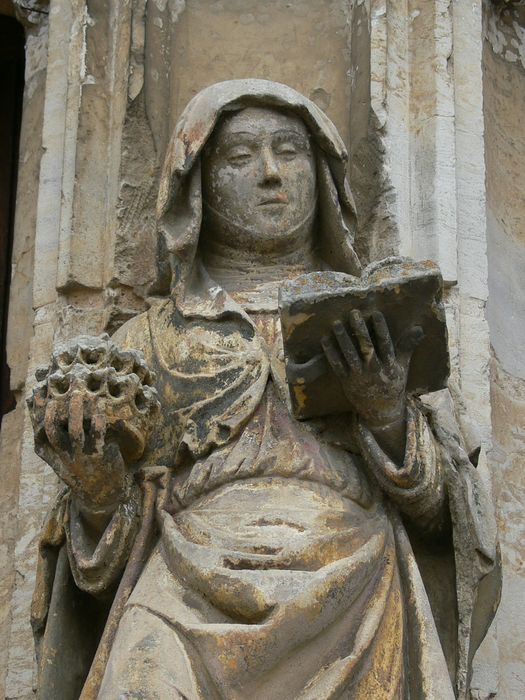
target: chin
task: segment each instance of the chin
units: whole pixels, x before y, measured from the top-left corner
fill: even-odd
[[[286,207],[281,206],[263,211],[256,209],[247,208],[242,221],[238,220],[216,220],[216,223],[220,223],[223,237],[228,239],[230,245],[256,252],[277,252],[280,246],[303,237],[303,233],[311,228],[311,220],[301,217],[300,213],[291,211]]]
[[[254,214],[249,225],[258,230],[268,232],[273,231],[281,233],[284,230],[296,230],[304,221],[304,216],[295,215],[284,207],[277,205],[277,208],[268,208],[261,212],[259,211]]]

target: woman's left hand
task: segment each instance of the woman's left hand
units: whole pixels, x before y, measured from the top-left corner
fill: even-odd
[[[353,410],[373,432],[383,430],[390,425],[404,423],[405,413],[405,393],[410,359],[414,348],[424,335],[420,327],[410,330],[408,341],[403,344],[406,349],[396,351],[384,316],[379,312],[373,312],[369,329],[360,311],[355,310],[350,313],[349,324],[350,333],[341,320],[333,323],[333,334],[322,338],[322,346],[328,362],[341,383],[342,389]]]

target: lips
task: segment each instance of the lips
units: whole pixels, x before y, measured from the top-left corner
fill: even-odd
[[[271,196],[265,198],[259,202],[259,206],[272,205],[280,204],[281,205],[288,204],[288,196],[284,193],[278,193]]]

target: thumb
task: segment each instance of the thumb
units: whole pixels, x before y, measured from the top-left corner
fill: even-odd
[[[425,337],[424,331],[421,326],[417,325],[409,328],[399,338],[396,345],[396,352],[398,360],[405,370],[407,369],[414,351],[418,345],[422,342]]]

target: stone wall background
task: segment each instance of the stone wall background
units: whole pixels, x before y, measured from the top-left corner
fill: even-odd
[[[491,455],[498,506],[498,517],[504,569],[504,583],[502,601],[497,618],[499,652],[502,666],[499,698],[517,698],[525,696],[525,383],[525,130],[523,122],[525,111],[525,3],[514,2],[485,5],[484,31],[485,41],[483,58],[486,137],[487,195],[487,234],[489,270],[489,295],[487,311],[492,348],[491,389],[493,444]]]
[[[19,15],[26,31],[26,57],[24,102],[21,130],[15,229],[14,233],[8,338],[8,360],[11,371],[11,384],[17,399],[16,409],[4,416],[0,436],[0,467],[1,471],[0,512],[0,633],[0,697],[8,697],[5,683],[8,669],[12,668],[17,679],[25,673],[25,677],[31,679],[33,662],[23,650],[18,659],[10,660],[10,644],[16,645],[19,637],[27,634],[27,623],[22,620],[28,611],[26,598],[19,603],[15,598],[16,590],[29,572],[18,568],[15,563],[15,552],[24,529],[24,518],[19,516],[19,494],[28,488],[21,480],[22,444],[27,437],[24,398],[34,320],[32,308],[34,267],[34,249],[37,213],[37,197],[42,150],[42,121],[44,108],[48,45],[47,15],[27,14]],[[15,7],[7,7],[0,8],[15,16]]]
[[[393,252],[436,260],[444,271],[454,379],[481,431],[497,493],[505,573],[504,595],[497,621],[477,658],[472,697],[518,698],[525,694],[524,612],[523,523],[525,484],[521,466],[525,420],[525,295],[524,194],[525,138],[522,123],[525,104],[523,2],[468,0],[199,0],[25,0],[0,2],[0,11],[16,12],[26,28],[27,56],[8,349],[17,409],[4,418],[0,443],[3,488],[0,493],[0,564],[4,573],[0,586],[0,698],[33,698],[33,651],[29,620],[38,530],[57,481],[33,451],[32,432],[23,400],[38,365],[46,362],[54,342],[84,332],[113,331],[131,316],[143,310],[156,290],[154,209],[157,177],[167,137],[186,101],[204,85],[235,77],[261,77],[289,83],[319,104],[337,124],[351,153],[351,180],[360,213],[358,247],[364,260],[377,259]]]

